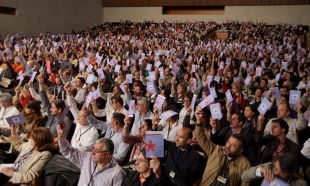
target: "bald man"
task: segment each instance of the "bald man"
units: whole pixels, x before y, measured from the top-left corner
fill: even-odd
[[[203,164],[204,161],[202,156],[195,150],[191,147],[190,142],[193,136],[192,131],[188,128],[180,128],[177,133],[175,142],[165,141],[165,153],[166,165],[163,170],[163,175],[165,178],[165,185],[176,185],[180,186],[191,185],[195,182],[201,177],[203,170],[204,165]]]

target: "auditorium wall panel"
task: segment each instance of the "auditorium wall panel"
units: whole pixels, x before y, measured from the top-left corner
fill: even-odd
[[[8,7],[17,8],[17,15],[8,15],[0,14],[0,33],[16,33],[18,32],[34,34],[36,33],[49,31],[50,32],[69,32],[73,30],[77,31],[82,30],[89,26],[97,25],[102,23],[102,4],[101,0],[0,0],[0,6]]]
[[[310,5],[284,5],[278,6],[225,6],[224,15],[162,15],[162,7],[103,7],[103,22],[116,22],[122,20],[130,20],[134,22],[140,22],[145,20],[158,21],[168,20],[169,21],[207,21],[212,20],[218,22],[222,22],[228,20],[253,21],[260,21],[265,22],[269,24],[281,23],[300,24],[304,24],[310,26]]]

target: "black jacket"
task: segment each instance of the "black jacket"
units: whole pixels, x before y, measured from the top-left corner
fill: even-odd
[[[189,146],[186,151],[182,151],[178,148],[177,148],[175,143],[167,141],[165,141],[165,158],[164,167],[162,173],[165,178],[165,185],[173,185],[184,186],[191,185],[201,177],[205,166],[203,157],[195,150]]]
[[[140,173],[136,172],[138,171],[133,171],[125,168],[126,176],[122,184],[124,186],[140,186]],[[156,178],[155,174],[152,173],[149,177],[148,176],[144,182],[143,181],[143,186],[161,186],[165,184],[163,184],[163,180],[161,177],[160,179]]]

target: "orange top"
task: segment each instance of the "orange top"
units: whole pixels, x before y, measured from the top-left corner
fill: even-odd
[[[20,70],[21,71],[24,73],[25,70],[22,64],[16,65],[18,64],[13,64],[11,65],[14,71],[14,72],[18,74]]]

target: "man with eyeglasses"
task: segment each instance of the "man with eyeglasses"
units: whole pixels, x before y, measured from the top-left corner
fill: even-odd
[[[114,144],[110,139],[102,138],[96,141],[93,148],[92,152],[82,152],[75,149],[71,147],[68,141],[66,140],[63,129],[58,125],[57,129],[60,152],[69,160],[74,164],[81,169],[81,173],[79,181],[78,186],[88,186],[107,185],[120,186],[123,181],[124,173],[122,169],[113,158]]]

